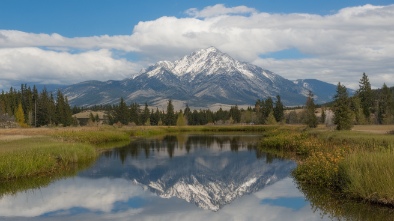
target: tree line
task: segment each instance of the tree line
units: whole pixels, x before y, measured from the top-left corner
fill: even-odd
[[[359,88],[353,96],[349,96],[347,88],[339,82],[337,86],[336,93],[334,97],[334,101],[326,105],[327,107],[322,110],[327,110],[333,113],[332,119],[327,119],[326,111],[322,111],[322,121],[327,123],[332,120],[331,124],[336,125],[336,130],[350,130],[354,125],[373,124],[394,124],[394,88],[390,88],[384,83],[381,89],[376,90],[372,90],[368,76],[364,72],[359,82]],[[309,113],[314,111],[314,107],[313,96],[308,95],[309,102],[306,103],[306,109]],[[310,122],[316,117],[309,114],[305,119]],[[310,123],[312,124],[305,123],[310,127],[316,127],[318,124]]]
[[[20,90],[16,90],[12,86],[8,92],[3,91],[0,95],[0,114],[1,118],[0,121],[16,121],[21,127],[33,126],[40,127],[38,126],[56,125],[69,126],[75,123],[75,119],[72,118],[72,111],[67,99],[59,89],[54,96],[53,93],[50,93],[44,88],[40,93],[34,85],[32,89],[29,85],[29,88],[26,84],[22,84]]]
[[[119,103],[114,105],[97,105],[88,108],[90,110],[105,111],[105,120],[107,124],[136,125],[194,125],[243,123],[250,124],[274,124],[278,123],[297,124],[304,124],[310,127],[316,127],[320,122],[329,125],[336,125],[337,130],[350,129],[353,125],[362,124],[394,124],[394,88],[389,89],[385,83],[380,90],[372,90],[368,77],[365,72],[359,82],[359,88],[353,96],[349,96],[347,88],[339,82],[333,102],[322,105],[320,115],[316,115],[318,106],[314,102],[314,96],[311,90],[308,95],[304,106],[294,110],[284,106],[279,95],[273,99],[269,97],[265,99],[258,99],[255,104],[244,109],[235,105],[226,110],[220,108],[216,111],[208,110],[191,110],[188,105],[183,110],[175,111],[172,100],[168,100],[166,111],[156,108],[151,109],[146,102],[142,107],[137,103],[126,104],[122,97]],[[15,121],[21,126],[33,126],[60,125],[65,126],[78,125],[77,119],[71,115],[88,109],[81,107],[70,108],[67,97],[65,97],[59,89],[54,96],[44,88],[40,93],[34,85],[33,89],[22,84],[20,90],[12,88],[7,92],[2,91],[0,98],[0,121]],[[98,116],[90,116],[92,121],[99,121]]]

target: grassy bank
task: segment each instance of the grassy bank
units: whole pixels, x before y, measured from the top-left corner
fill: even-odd
[[[66,143],[57,141],[50,137],[30,137],[14,140],[0,140],[0,180],[7,180],[21,178],[23,177],[47,175],[64,168],[77,163],[84,163],[95,159],[96,155],[96,149],[90,145],[78,143]]]
[[[157,135],[185,132],[233,132],[237,131],[242,132],[260,132],[269,130],[273,127],[261,126],[257,126],[235,125],[236,126],[198,126],[170,127],[166,126],[158,127],[150,127],[146,126],[136,127],[128,127],[116,128],[111,126],[91,127],[69,128],[36,128],[14,129],[0,130],[0,181],[20,179],[20,178],[36,176],[46,176],[61,172],[77,164],[81,164],[96,159],[98,152],[105,148],[111,148],[128,144],[131,137],[142,137]]]
[[[307,185],[339,191],[341,195],[366,201],[382,204],[394,206],[394,188],[392,184],[394,183],[394,155],[393,151],[394,143],[394,136],[387,134],[369,134],[361,132],[348,131],[344,132],[332,131],[313,131],[303,132],[299,130],[286,129],[282,131],[281,130],[273,131],[262,141],[260,148],[272,152],[289,157],[295,157],[300,163],[293,173],[297,180],[302,185]]]
[[[124,131],[108,127],[102,127],[100,128],[54,128],[50,129],[46,128],[17,129],[5,130],[0,130],[0,181],[20,179],[26,177],[47,176],[59,173],[73,167],[77,164],[84,164],[95,161],[99,151],[108,144],[123,142],[125,144],[130,142],[130,136]]]

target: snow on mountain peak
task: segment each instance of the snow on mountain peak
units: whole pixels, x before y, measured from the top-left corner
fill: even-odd
[[[179,77],[186,75],[188,75],[193,79],[196,75],[201,74],[209,75],[216,74],[227,74],[236,72],[241,73],[246,76],[250,78],[254,76],[253,72],[249,70],[247,64],[236,60],[214,47],[210,47],[208,48],[199,50],[192,53],[174,62],[166,61],[161,61],[157,62],[154,68],[148,69],[147,73],[150,77],[158,74],[161,72],[156,67],[164,68],[170,71],[174,74]]]

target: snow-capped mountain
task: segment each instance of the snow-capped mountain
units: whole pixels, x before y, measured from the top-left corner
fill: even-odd
[[[283,103],[287,105],[299,105],[305,103],[309,89],[328,88],[330,90],[312,90],[315,95],[315,100],[319,103],[331,101],[335,91],[335,86],[327,83],[315,80],[305,84],[301,84],[286,79],[270,71],[249,63],[237,61],[228,55],[213,47],[197,51],[174,62],[168,61],[159,61],[154,65],[142,70],[138,76],[120,81],[109,81],[105,82],[93,81],[84,82],[67,87],[63,90],[72,105],[87,106],[97,104],[108,104],[117,103],[122,96],[128,102],[147,103],[154,106],[164,100],[172,99],[196,107],[208,107],[213,104],[246,105],[253,105],[257,99],[264,99],[280,95]]]

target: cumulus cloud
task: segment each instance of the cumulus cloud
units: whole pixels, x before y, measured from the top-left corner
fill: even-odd
[[[380,87],[384,82],[390,86],[394,85],[394,78],[391,77],[394,69],[394,37],[394,5],[382,6],[367,5],[342,9],[335,13],[327,15],[305,14],[294,13],[288,14],[275,14],[259,12],[255,9],[244,6],[230,7],[220,4],[200,9],[193,8],[185,11],[188,16],[184,18],[170,17],[163,17],[150,21],[142,21],[137,24],[130,35],[108,36],[97,36],[68,38],[55,34],[40,34],[9,30],[0,30],[0,50],[11,50],[15,56],[19,53],[21,57],[26,60],[25,64],[31,64],[30,70],[38,69],[33,64],[42,64],[43,62],[28,60],[25,54],[18,51],[34,48],[42,53],[42,60],[52,60],[50,67],[54,67],[55,59],[65,56],[69,58],[57,63],[59,73],[73,77],[70,67],[65,61],[78,63],[77,56],[87,56],[93,53],[107,62],[93,62],[89,59],[84,68],[85,79],[91,78],[96,79],[95,73],[98,67],[85,67],[99,63],[101,74],[110,79],[118,77],[117,73],[125,74],[126,70],[135,69],[138,65],[115,57],[110,52],[114,50],[137,53],[143,58],[138,64],[143,67],[147,63],[153,63],[159,60],[174,60],[195,50],[213,46],[240,60],[254,63],[290,79],[314,78],[334,83],[340,82],[350,87],[356,88],[363,72],[367,73],[373,86]],[[266,57],[272,53],[289,50],[295,49],[305,56],[284,59],[279,57]],[[6,67],[10,67],[9,74],[13,66],[0,65],[2,72]],[[71,53],[70,50],[82,50],[79,54]],[[21,71],[20,76],[29,74]],[[22,67],[14,67],[18,70]]]
[[[37,82],[51,84],[69,84],[89,79],[99,80],[116,79],[123,79],[127,77],[131,77],[133,73],[137,73],[139,66],[124,59],[115,59],[111,51],[106,49],[94,50],[74,54],[69,52],[62,52],[30,47],[24,47],[22,48],[6,48],[0,49],[0,79],[3,81],[22,81]]]

